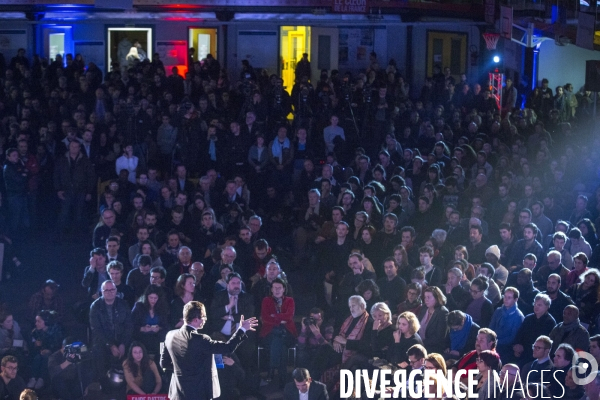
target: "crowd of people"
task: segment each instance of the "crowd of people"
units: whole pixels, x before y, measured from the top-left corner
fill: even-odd
[[[410,86],[393,61],[382,67],[373,52],[369,68],[359,75],[322,70],[319,82],[311,82],[308,58],[300,63],[293,83],[244,63],[237,80],[211,56],[198,61],[189,53],[189,69],[182,77],[176,67],[167,73],[157,54],[123,68],[115,63],[106,75],[78,55],[48,61],[36,56],[29,60],[22,48],[8,63],[0,62],[0,146],[4,159],[0,243],[4,248],[3,279],[10,279],[20,268],[19,254],[30,233],[42,227],[57,244],[92,236],[89,259],[80,280],[87,293],[74,310],[66,305],[55,281],[48,280],[29,302],[31,332],[24,332],[13,318],[10,300],[0,313],[1,396],[16,400],[25,387],[64,399],[76,399],[122,369],[129,394],[165,393],[170,376],[157,365],[161,344],[170,330],[184,328],[184,306],[193,300],[203,302],[209,315],[201,330],[216,340],[229,340],[245,317],[258,316],[261,325],[232,353],[223,355],[219,375],[221,399],[238,399],[242,394],[260,396],[260,366],[290,399],[313,390],[323,397],[339,395],[339,369],[479,369],[479,399],[497,398],[489,390],[487,370],[514,376],[550,370],[558,381],[545,387],[535,378],[539,390],[562,399],[561,383],[568,399],[598,400],[600,378],[583,387],[573,383],[573,353],[588,350],[600,364],[600,242],[595,228],[600,220],[600,163],[589,93],[573,94],[573,85],[560,86],[555,97],[545,78],[521,109],[516,88],[508,78],[499,104],[487,81],[470,82],[438,67],[419,89]],[[71,337],[62,323],[71,314],[90,327],[90,339]],[[534,396],[503,391],[502,399]],[[298,369],[289,376],[290,353]]]

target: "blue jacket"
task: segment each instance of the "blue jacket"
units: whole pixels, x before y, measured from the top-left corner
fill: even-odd
[[[496,332],[498,341],[498,345],[508,345],[512,344],[520,327],[523,323],[524,317],[522,313],[515,304],[514,306],[508,309],[504,306],[501,307],[495,310],[489,328]]]

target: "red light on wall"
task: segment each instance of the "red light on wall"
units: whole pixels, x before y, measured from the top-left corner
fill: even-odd
[[[178,53],[176,50],[172,50],[169,52],[169,56],[175,58],[177,57]]]

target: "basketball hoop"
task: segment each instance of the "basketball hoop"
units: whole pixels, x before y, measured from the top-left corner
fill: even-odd
[[[488,50],[495,50],[500,36],[500,34],[496,33],[487,32],[482,34],[485,40],[486,44]]]

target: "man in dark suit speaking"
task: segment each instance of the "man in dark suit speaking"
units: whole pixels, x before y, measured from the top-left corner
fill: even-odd
[[[259,322],[254,317],[244,320],[243,314],[240,318],[239,327],[227,342],[213,341],[209,336],[202,334],[197,331],[203,327],[207,320],[205,306],[201,303],[194,300],[185,305],[183,312],[184,325],[179,329],[170,331],[166,336],[164,349],[161,353],[161,368],[173,370],[169,391],[169,400],[209,400],[220,396],[220,389],[216,366],[213,354],[231,353],[247,338],[246,331],[254,331]]]
[[[326,386],[322,383],[317,381],[312,381],[308,370],[303,368],[296,368],[292,374],[294,381],[287,384],[284,390],[284,400],[329,400],[329,398]]]

